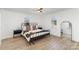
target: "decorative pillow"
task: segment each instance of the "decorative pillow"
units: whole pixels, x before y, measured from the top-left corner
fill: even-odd
[[[44,29],[42,27],[38,27],[38,29]]]
[[[25,31],[26,31],[26,26],[22,26],[22,30]]]
[[[37,24],[35,23],[33,23],[29,26],[31,26],[31,30],[36,30],[37,28]]]
[[[30,25],[28,24],[23,24],[22,26],[22,30],[27,32],[30,31]]]
[[[35,24],[33,27],[33,30],[36,30],[37,29]]]
[[[26,26],[26,30],[27,32],[30,31],[30,26],[28,26],[30,25]]]

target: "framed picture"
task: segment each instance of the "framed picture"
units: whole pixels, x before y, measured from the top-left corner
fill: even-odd
[[[57,25],[57,20],[52,20],[52,24]]]
[[[51,20],[51,21],[53,25],[57,25],[57,17],[55,15]]]

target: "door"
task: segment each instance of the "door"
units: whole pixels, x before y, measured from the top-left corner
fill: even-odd
[[[68,21],[63,21],[61,24],[61,37],[68,39],[71,39],[72,41],[72,24]]]

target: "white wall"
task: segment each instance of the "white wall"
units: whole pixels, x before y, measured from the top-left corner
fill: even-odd
[[[0,46],[1,44],[1,11],[0,13]]]
[[[25,14],[12,11],[5,10],[1,10],[1,17],[2,15],[1,19],[2,17],[1,22],[1,39],[3,39],[8,38],[13,36],[13,30],[18,29],[22,28],[21,27],[21,23],[25,22],[24,21],[24,18],[28,18],[31,22],[35,22],[39,24],[40,24],[39,18],[40,19],[38,15],[30,14]]]
[[[72,40],[79,42],[79,25],[78,27],[79,23],[79,9],[68,9],[70,10],[65,10],[60,12],[52,13],[49,15],[48,13],[47,17],[45,14],[44,18],[45,16],[44,22],[45,20],[44,26],[45,28],[50,29],[51,33],[52,34],[58,36],[60,36],[61,32],[60,34],[61,23],[62,21],[67,20],[71,22],[72,24]],[[52,25],[51,24],[51,20],[54,16],[57,20],[57,25],[56,26]]]

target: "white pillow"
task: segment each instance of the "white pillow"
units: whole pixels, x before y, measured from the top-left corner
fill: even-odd
[[[26,26],[22,26],[22,30],[25,31],[26,31]]]

